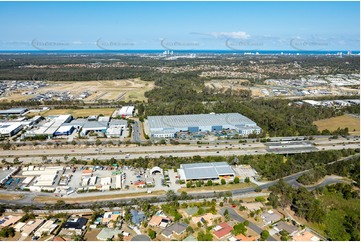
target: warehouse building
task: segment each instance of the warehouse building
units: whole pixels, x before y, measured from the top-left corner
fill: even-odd
[[[184,115],[160,116],[148,116],[148,124],[151,137],[167,137],[171,138],[175,137],[177,132],[189,132],[193,133],[198,132],[215,132],[225,130],[236,130],[242,135],[246,136],[253,133],[257,134],[261,133],[261,128],[254,122],[248,118],[238,113],[225,113],[221,114],[206,114]]]
[[[124,106],[119,110],[118,111],[117,115],[123,117],[131,117],[133,116],[135,111],[135,107],[133,106]]]
[[[20,131],[23,129],[23,125],[19,122],[1,122],[0,125],[0,137],[10,137],[15,135]]]
[[[54,136],[64,136],[64,135],[66,136],[72,134],[72,132],[73,132],[75,128],[72,126],[60,126],[54,134]]]
[[[48,116],[46,122],[39,127],[35,129],[27,131],[26,136],[31,137],[38,135],[46,135],[49,137],[53,137],[55,133],[64,123],[68,123],[72,120],[72,116],[70,115],[60,115],[56,116]]]
[[[181,180],[187,181],[190,180],[214,180],[222,178],[233,177],[235,177],[235,173],[231,166],[228,163],[224,162],[214,162],[210,163],[201,163],[185,164],[181,164],[179,169],[178,170],[179,175]]]
[[[63,167],[59,166],[51,167],[38,167],[31,166],[27,167],[24,167],[22,172],[22,176],[26,177],[25,180],[29,181],[28,184],[29,184],[33,181],[34,184],[28,187],[31,191],[35,191],[48,190],[50,189],[45,187],[51,187],[51,191],[53,189],[52,185],[53,186],[57,177],[62,174],[58,174],[58,172],[62,173],[63,171]]]
[[[121,136],[122,135],[124,130],[127,128],[128,122],[125,120],[111,120],[109,123],[109,125],[106,131],[106,136],[108,137],[112,137],[116,138]]]
[[[0,110],[0,116],[19,115],[22,115],[26,113],[29,110],[26,108],[12,108],[10,109],[4,110]]]

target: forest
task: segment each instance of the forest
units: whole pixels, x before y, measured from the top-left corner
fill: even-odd
[[[359,190],[354,189],[350,184],[340,183],[320,188],[312,192],[309,191],[305,188],[293,188],[282,180],[281,180],[276,184],[268,189],[272,192],[271,193],[268,199],[270,204],[275,208],[280,207],[284,208],[289,207],[294,211],[297,216],[306,219],[308,226],[315,229],[322,234],[329,240],[342,241],[360,241],[360,195]]]
[[[304,174],[297,179],[298,182],[304,185],[308,185],[316,183],[327,175],[336,175],[348,178],[352,180],[357,187],[360,187],[360,156],[356,156],[349,159],[341,160],[337,162],[327,165],[323,164],[319,164],[312,169],[308,172]]]

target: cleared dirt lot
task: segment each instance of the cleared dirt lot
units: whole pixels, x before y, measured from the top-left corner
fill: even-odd
[[[207,187],[208,186],[200,187],[188,188],[184,187],[179,189],[177,192],[180,192],[184,191],[188,193],[197,192],[205,191],[203,192],[216,191],[228,191],[238,189],[253,187],[256,187],[256,185],[252,183],[239,183],[237,184],[230,184],[222,185]]]
[[[69,82],[65,81],[53,82],[49,82],[48,86],[34,90],[37,94],[49,92],[49,91],[56,92],[69,92],[74,95],[77,96],[83,92],[89,92],[91,95],[84,99],[84,101],[92,102],[96,101],[100,99],[115,100],[122,100],[126,101],[133,100],[138,100],[142,101],[147,99],[143,96],[145,92],[154,88],[154,82],[144,81],[137,79],[126,79],[124,80],[109,80],[87,81]],[[6,97],[0,98],[0,100],[5,99],[9,101],[13,100],[15,101],[26,100],[30,98],[37,96],[35,95],[22,95],[20,90]]]
[[[360,118],[358,118],[348,115],[344,115],[340,116],[327,119],[319,120],[314,122],[320,132],[321,131],[327,129],[331,131],[337,130],[337,128],[348,128],[350,134],[359,135],[360,133]]]

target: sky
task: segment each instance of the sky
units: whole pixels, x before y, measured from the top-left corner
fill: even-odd
[[[0,2],[0,50],[140,50],[144,49],[157,50],[272,50],[360,50],[360,2],[354,2]]]

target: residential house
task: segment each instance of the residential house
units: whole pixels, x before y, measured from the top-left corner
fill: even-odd
[[[276,222],[280,220],[282,217],[278,214],[271,210],[268,211],[261,214],[261,218],[262,218],[266,226],[267,225],[268,225]]]
[[[170,222],[170,219],[166,217],[155,215],[151,218],[151,219],[148,224],[148,226],[155,227],[157,227],[166,228]]]
[[[60,236],[65,237],[70,237],[74,235],[82,235],[86,228],[86,226],[88,219],[81,217],[71,217],[73,218],[69,218],[63,225],[62,229],[59,234]]]
[[[45,220],[41,219],[36,219],[28,222],[21,228],[21,232],[22,236],[27,237],[29,236],[45,222]]]
[[[113,228],[114,223],[113,225],[112,221],[116,222],[119,216],[121,215],[120,212],[108,212],[104,213],[102,220],[102,224],[109,226],[107,227],[109,228]]]
[[[104,228],[103,228],[97,236],[97,239],[102,241],[106,241],[112,239],[122,233],[122,231],[116,229]]]
[[[231,235],[231,231],[234,229],[226,222],[222,222],[222,223],[213,228],[214,232],[214,236],[218,239],[220,240],[224,240]]]
[[[163,236],[169,239],[174,235],[180,236],[181,235],[185,232],[188,226],[187,224],[176,222],[178,223],[175,223],[163,230],[161,233]]]
[[[22,217],[23,216],[19,216],[9,215],[8,216],[4,216],[0,218],[0,228],[3,227],[5,227],[16,224]]]
[[[146,218],[144,213],[142,212],[138,212],[138,211],[133,209],[133,210],[130,211],[132,215],[132,223],[135,225],[139,226],[144,219],[145,221],[145,217]]]
[[[303,230],[297,233],[293,236],[293,241],[314,241],[314,242],[322,240],[319,237],[310,231],[306,229]]]
[[[209,226],[213,224],[214,219],[215,219],[221,216],[217,215],[213,215],[212,213],[206,213],[206,214],[194,217],[192,217],[192,221],[196,224],[199,222],[203,223],[204,224],[206,220],[207,225]]]
[[[298,232],[298,228],[296,226],[290,225],[284,222],[285,221],[282,221],[278,222],[278,223],[274,225],[274,229],[278,232],[281,232],[282,230],[286,231],[289,235],[293,236],[294,235]]]

